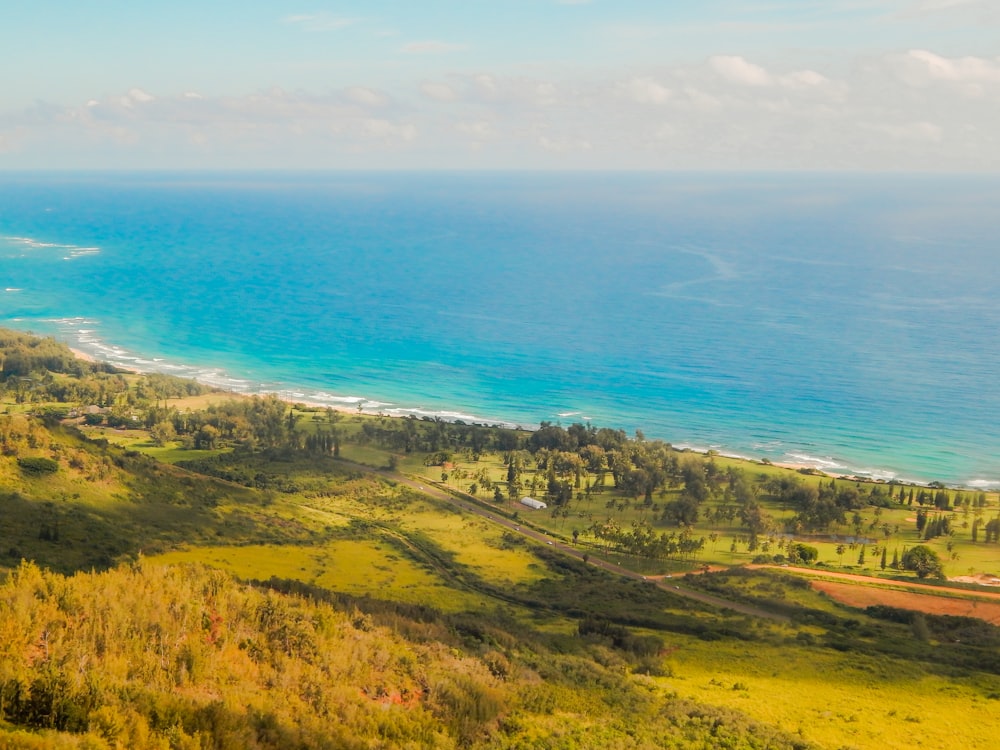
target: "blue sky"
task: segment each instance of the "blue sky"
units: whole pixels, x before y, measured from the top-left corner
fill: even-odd
[[[993,170],[1000,165],[1000,20],[1000,0],[786,0],[677,2],[641,0],[451,0],[340,2],[189,0],[77,3],[37,0],[5,4],[0,25],[0,168],[288,167],[362,168],[749,169]]]

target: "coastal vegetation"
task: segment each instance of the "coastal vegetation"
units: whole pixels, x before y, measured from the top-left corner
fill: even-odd
[[[337,411],[260,396],[239,398],[167,376],[120,372],[76,359],[56,341],[0,332],[0,748],[309,748],[480,747],[515,748],[831,748],[903,746],[987,748],[1000,729],[1000,629],[985,620],[883,605],[845,607],[792,568],[807,567],[815,574],[862,573],[870,590],[905,584],[986,607],[986,589],[938,578],[995,574],[1000,555],[997,494],[964,489],[865,481],[674,449],[664,442],[597,426],[544,424],[537,431]],[[527,494],[549,505],[535,512],[519,503]]]

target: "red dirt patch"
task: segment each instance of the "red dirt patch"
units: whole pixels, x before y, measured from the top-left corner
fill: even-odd
[[[906,591],[879,588],[822,580],[815,580],[810,582],[814,589],[824,593],[834,600],[852,607],[861,608],[876,605],[883,605],[932,614],[963,616],[981,619],[996,625],[1000,625],[1000,602],[986,601],[965,597],[952,597],[914,593]]]

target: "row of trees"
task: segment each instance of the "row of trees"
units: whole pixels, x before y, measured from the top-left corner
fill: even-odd
[[[690,528],[684,528],[680,532],[658,533],[646,522],[633,522],[630,527],[623,527],[612,518],[593,524],[588,530],[600,544],[604,545],[606,549],[630,555],[654,559],[668,559],[693,560],[705,548],[706,537],[694,537]]]

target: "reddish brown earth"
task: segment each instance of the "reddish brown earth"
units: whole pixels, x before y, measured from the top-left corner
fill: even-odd
[[[850,583],[825,580],[815,580],[810,582],[813,588],[824,593],[836,601],[852,607],[863,608],[878,604],[932,614],[964,616],[977,618],[1000,626],[1000,601],[966,597],[922,594],[907,590],[877,588]]]

